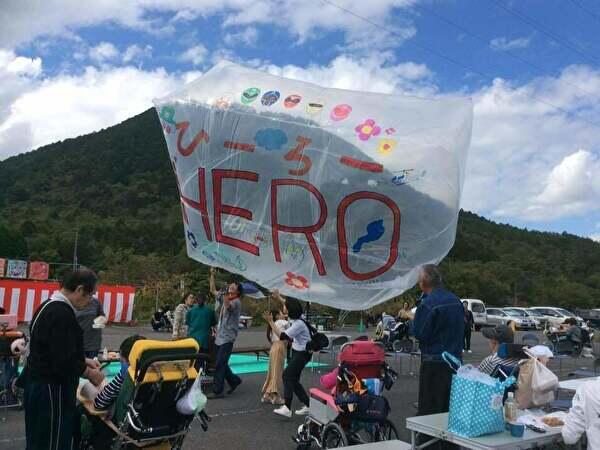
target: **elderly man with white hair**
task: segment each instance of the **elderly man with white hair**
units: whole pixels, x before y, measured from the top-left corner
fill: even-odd
[[[442,277],[437,266],[429,264],[421,267],[418,282],[423,295],[415,314],[414,320],[412,324],[412,332],[419,340],[421,352],[421,362],[419,382],[418,415],[426,415],[447,412],[449,408],[449,404],[452,370],[442,359],[442,353],[448,352],[458,358],[462,359],[462,354],[464,334],[464,312],[462,303],[458,297],[444,288],[442,284]],[[431,448],[458,448],[451,443],[434,444]]]

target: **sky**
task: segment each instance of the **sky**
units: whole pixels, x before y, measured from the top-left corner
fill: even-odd
[[[408,94],[427,97],[470,96],[474,103],[473,133],[461,206],[497,222],[546,231],[571,233],[600,241],[600,4],[593,0],[185,0],[3,0],[0,12],[0,160],[44,145],[111,126],[152,107],[152,100],[194,79],[220,61],[228,60],[281,76],[317,83],[323,86],[384,93]]]

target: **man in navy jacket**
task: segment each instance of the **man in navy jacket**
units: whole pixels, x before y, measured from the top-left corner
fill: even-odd
[[[421,353],[421,362],[419,384],[418,415],[426,415],[447,412],[449,408],[449,402],[452,372],[449,366],[443,361],[441,356],[443,352],[448,352],[460,359],[462,354],[464,335],[464,316],[463,305],[457,296],[443,288],[441,274],[436,265],[423,265],[419,274],[419,286],[423,293],[422,299],[417,309],[412,326],[412,331],[419,341]],[[457,448],[447,443],[441,448]]]

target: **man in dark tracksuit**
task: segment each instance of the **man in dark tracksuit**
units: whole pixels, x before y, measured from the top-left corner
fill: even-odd
[[[24,384],[25,392],[24,397],[27,450],[56,450],[71,449],[73,445],[73,437],[78,427],[76,409],[76,391],[80,375],[97,385],[102,381],[103,375],[97,362],[85,358],[83,347],[83,333],[75,317],[75,309],[80,309],[88,305],[96,286],[96,275],[87,269],[67,273],[61,284],[61,289],[53,294],[50,299],[40,305],[32,319],[30,327],[30,353],[28,357]]]
[[[419,276],[419,285],[424,294],[423,298],[418,306],[412,326],[412,331],[419,341],[421,353],[421,362],[419,384],[418,409],[417,416],[448,412],[452,374],[452,370],[441,358],[442,352],[448,352],[458,358],[462,358],[464,331],[464,310],[459,298],[442,287],[442,279],[438,268],[434,265],[426,265],[421,268]],[[427,447],[432,449],[439,448],[449,449],[457,447],[452,444],[444,443],[443,445]]]

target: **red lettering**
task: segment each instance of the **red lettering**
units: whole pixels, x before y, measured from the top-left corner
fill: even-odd
[[[229,245],[257,256],[260,256],[259,247],[249,243],[223,234],[222,229],[221,218],[222,214],[234,215],[252,221],[252,212],[246,209],[222,204],[222,180],[225,178],[240,179],[257,182],[259,178],[258,174],[254,172],[233,170],[212,169],[213,191],[214,217],[215,237],[216,241]]]
[[[322,276],[326,275],[324,263],[313,235],[325,224],[327,217],[327,206],[323,195],[311,184],[302,180],[292,179],[275,179],[271,181],[271,216],[272,238],[275,260],[281,263],[281,255],[279,243],[279,231],[304,234],[307,240],[314,259],[319,274]],[[314,195],[318,202],[320,207],[320,215],[316,224],[304,227],[300,226],[292,226],[279,224],[278,220],[277,197],[277,190],[279,185],[298,186],[304,188]]]
[[[297,169],[293,169],[288,171],[290,175],[302,176],[306,174],[312,167],[312,163],[311,159],[303,154],[305,147],[311,143],[310,139],[298,135],[297,139],[298,145],[284,156],[285,161],[299,161],[298,166],[303,165]]]
[[[398,247],[400,236],[400,230],[401,214],[397,205],[387,196],[377,193],[365,191],[360,191],[347,196],[340,202],[337,212],[337,223],[338,245],[341,271],[351,280],[362,281],[368,280],[376,277],[386,272],[392,267],[396,260],[398,255]],[[359,273],[355,272],[349,267],[348,258],[348,251],[345,224],[345,217],[347,209],[352,203],[361,199],[369,199],[378,201],[383,203],[392,211],[394,222],[392,234],[392,238],[390,242],[390,253],[385,265],[373,271],[365,273]]]
[[[206,196],[205,179],[205,168],[198,168],[198,180],[199,198],[197,202],[186,197],[180,193],[182,201],[187,205],[196,210],[200,213],[202,220],[204,229],[208,240],[212,242],[212,238],[207,208]]]
[[[381,164],[364,161],[359,160],[346,156],[342,156],[340,159],[340,163],[356,169],[361,170],[367,171],[375,173],[382,173],[384,168]]]
[[[224,147],[226,148],[243,151],[248,152],[254,152],[255,148],[255,145],[251,144],[232,141],[225,141],[224,143]]]
[[[185,210],[185,205],[183,202],[180,187],[179,179],[177,174],[177,170],[174,161],[171,161],[172,168],[174,172],[176,179],[177,187],[180,199],[181,206],[183,219],[185,224],[189,226],[189,221],[187,215],[186,208]]]
[[[203,141],[207,143],[209,142],[209,137],[207,133],[202,129],[195,137],[190,144],[184,147],[182,144],[183,135],[185,134],[189,127],[189,121],[185,121],[176,124],[176,129],[178,130],[177,143],[177,148],[179,152],[182,156],[187,156],[191,155],[199,144]]]

